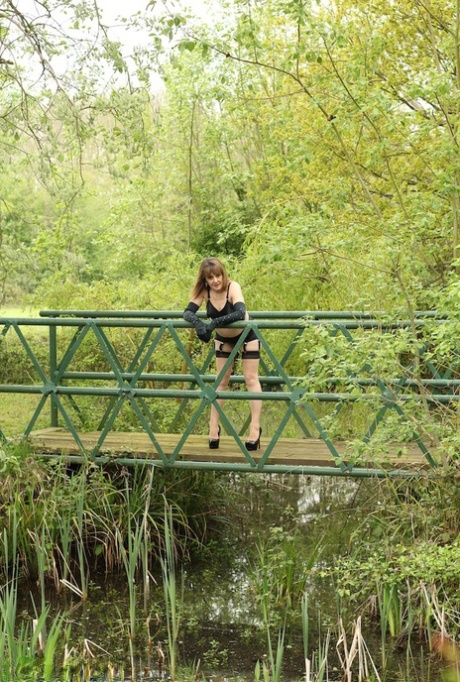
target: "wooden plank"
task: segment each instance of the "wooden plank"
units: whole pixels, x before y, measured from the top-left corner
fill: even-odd
[[[336,462],[323,441],[309,438],[295,439],[281,438],[277,442],[267,461],[267,464],[302,466],[336,466]],[[209,450],[207,436],[191,434],[181,449],[180,459],[194,462],[237,463],[246,463],[247,461],[232,437],[222,436],[219,449]],[[160,458],[147,434],[134,432],[112,432],[107,435],[99,454],[109,454],[113,456]],[[62,428],[48,428],[32,432],[29,437],[33,449],[38,452],[66,455],[76,455],[81,454],[71,433]],[[385,466],[424,469],[428,464],[423,454],[414,443],[393,445],[389,455],[376,453],[375,462],[366,462],[367,467],[381,468]],[[154,434],[166,455],[170,456],[180,439],[180,434]],[[100,436],[100,432],[78,433],[85,447],[89,452],[94,448]],[[261,450],[250,453],[257,463],[271,439],[261,437]],[[335,442],[334,446],[341,455],[346,455],[347,449],[352,444],[345,442]]]

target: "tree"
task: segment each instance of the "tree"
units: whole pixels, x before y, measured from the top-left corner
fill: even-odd
[[[385,305],[431,305],[430,290],[442,287],[457,254],[457,204],[458,198],[456,124],[457,112],[456,39],[457,13],[450,3],[405,2],[394,4],[344,1],[325,6],[305,0],[234,3],[224,25],[212,29],[195,26],[168,2],[160,27],[182,50],[175,59],[183,65],[186,53],[193,52],[208,61],[211,53],[213,80],[222,79],[214,121],[225,122],[240,142],[238,163],[242,174],[247,173],[241,149],[250,149],[250,171],[245,194],[257,204],[261,221],[246,235],[248,251],[260,262],[296,263],[292,276],[328,282],[327,297],[344,289],[343,282],[354,281],[354,297],[373,304],[385,300]],[[340,296],[342,304],[350,304],[350,287],[346,286],[346,297]]]
[[[67,3],[34,1],[23,11],[21,1],[6,0],[0,8],[0,166],[4,177],[25,176],[28,184],[27,199],[22,202],[13,182],[3,182],[0,191],[0,204],[3,217],[0,227],[7,229],[3,234],[3,280],[13,277],[24,286],[24,273],[29,273],[27,289],[33,290],[39,280],[56,271],[79,276],[87,272],[85,247],[88,243],[87,234],[95,228],[93,224],[82,226],[80,211],[91,199],[94,186],[88,188],[88,182],[96,178],[90,167],[98,165],[101,146],[104,150],[104,161],[115,176],[126,170],[126,157],[144,153],[135,147],[146,147],[138,123],[145,111],[145,98],[131,87],[131,77],[118,45],[110,40],[96,3],[82,0]],[[117,161],[111,160],[111,146],[115,135],[117,142]],[[129,83],[128,103],[121,76]],[[103,83],[106,87],[113,88],[108,97],[103,94]]]

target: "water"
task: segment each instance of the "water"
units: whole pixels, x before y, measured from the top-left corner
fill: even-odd
[[[280,573],[291,565],[296,570],[308,560],[320,540],[323,549],[315,565],[342,552],[354,527],[362,521],[363,511],[360,502],[376,484],[372,481],[334,478],[272,475],[264,477],[232,476],[229,480],[238,498],[238,514],[202,554],[178,568],[178,592],[182,584],[180,615],[179,664],[193,673],[197,668],[206,679],[253,680],[257,663],[268,662],[267,621],[263,615],[260,581],[264,578],[261,570],[260,547],[268,547],[264,560]],[[64,611],[72,632],[71,643],[81,660],[76,667],[74,680],[109,679],[105,672],[111,660],[115,679],[155,679],[167,673],[159,664],[158,646],[167,655],[167,633],[165,625],[162,578],[160,569],[152,578],[148,595],[142,585],[136,585],[137,599],[136,614],[138,637],[130,644],[128,628],[130,592],[125,576],[93,575],[87,602],[81,602],[73,593],[47,594],[53,613]],[[314,569],[305,583],[309,598],[309,656],[317,660],[330,628],[328,655],[330,680],[341,680],[343,673],[336,653],[338,609],[333,586],[326,581],[318,579]],[[424,643],[414,642],[409,650],[404,642],[389,642],[386,673],[381,673],[381,679],[394,682],[410,680],[437,682],[442,678],[430,658]],[[300,607],[291,609],[286,629],[282,674],[283,681],[305,680],[305,661]],[[381,639],[377,622],[363,622],[364,639],[377,666],[381,667]],[[25,614],[31,612],[32,597],[38,605],[40,597],[36,586],[32,585],[21,591],[19,609]],[[275,646],[280,620],[274,610],[269,616]]]

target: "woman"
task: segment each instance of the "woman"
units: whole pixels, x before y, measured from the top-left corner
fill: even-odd
[[[210,341],[212,330],[216,330],[215,340],[216,370],[218,376],[244,330],[226,327],[233,322],[250,319],[245,306],[243,294],[240,285],[235,281],[229,280],[224,266],[217,258],[206,258],[201,263],[195,284],[192,290],[191,299],[183,314],[183,318],[195,327],[198,336],[203,343]],[[255,332],[251,329],[242,345],[242,362],[244,378],[248,391],[258,393],[262,391],[258,373],[260,354],[260,342]],[[250,400],[251,418],[249,437],[245,444],[248,450],[260,449],[260,438],[262,431],[260,427],[260,419],[262,400]],[[210,419],[209,448],[214,449],[219,447],[220,437],[219,414],[216,408],[212,405]],[[232,370],[231,364],[227,369],[217,389],[219,391],[226,391]],[[208,318],[212,321],[206,324],[195,314],[205,301]],[[221,407],[224,401],[219,399],[218,403]]]

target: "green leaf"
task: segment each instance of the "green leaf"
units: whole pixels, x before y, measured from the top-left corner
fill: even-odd
[[[191,52],[195,49],[196,45],[196,42],[192,40],[188,39],[181,41],[178,46],[179,50],[179,51],[183,52],[185,50]]]

